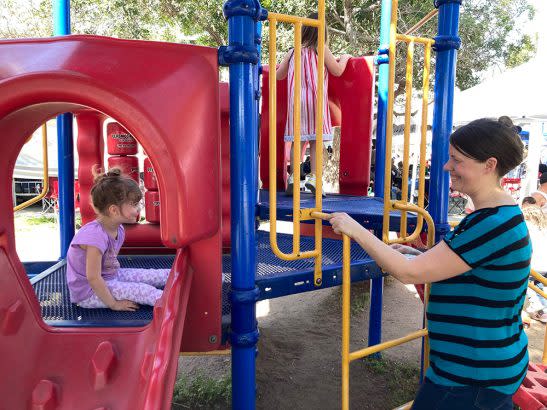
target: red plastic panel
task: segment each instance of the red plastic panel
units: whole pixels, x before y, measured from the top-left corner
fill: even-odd
[[[356,195],[367,195],[368,187],[370,183],[370,173],[375,79],[374,62],[372,57],[363,57],[361,58],[353,58],[348,62],[345,72],[339,77],[329,76],[329,98],[331,103],[338,107],[338,110],[331,108],[331,113],[334,118],[334,122],[341,125],[341,139],[340,158],[339,181],[341,194]]]
[[[108,159],[108,168],[119,168],[123,175],[127,176],[139,183],[139,169],[138,158],[135,156],[109,156]]]
[[[147,221],[153,223],[160,223],[160,199],[158,191],[147,191],[144,196],[145,202],[145,212]]]
[[[331,113],[333,125],[341,125],[340,172],[340,194],[366,195],[370,181],[370,164],[373,118],[373,109],[375,78],[373,57],[351,58],[345,71],[341,77],[335,77],[329,74],[329,106]],[[287,176],[286,171],[291,149],[285,146],[283,137],[287,113],[287,80],[277,81],[276,158],[276,172],[277,190],[284,190]],[[269,114],[268,110],[269,86],[269,74],[268,67],[264,67],[262,86],[262,106],[260,146],[260,176],[265,188],[269,187]]]
[[[117,123],[111,122],[107,124],[107,151],[109,155],[134,155],[138,153],[138,143],[128,131],[124,127]]]
[[[76,146],[79,156],[78,179],[80,187],[80,210],[82,221],[84,224],[94,219],[96,215],[91,203],[90,192],[94,179],[92,171],[94,167],[103,168],[103,155],[104,145],[102,137],[102,114],[93,110],[86,110],[78,113],[75,117],[78,129],[78,136]],[[57,197],[58,192],[55,192],[55,197]]]
[[[229,252],[231,245],[231,224],[230,219],[231,215],[230,200],[230,126],[229,95],[229,83],[220,83],[220,106],[221,128],[221,165],[222,183],[221,187],[222,203],[222,242],[223,252]]]
[[[290,154],[286,154],[284,135],[287,113],[287,79],[277,81],[277,94],[276,107],[277,111],[276,126],[276,186],[278,191],[284,191],[286,186],[287,174],[286,170]],[[265,189],[269,188],[269,90],[269,66],[263,66],[262,87],[262,98],[260,127],[260,178]]]
[[[547,365],[529,363],[528,372],[520,387],[513,397],[513,402],[519,406],[523,410],[538,410],[547,408]]]
[[[149,158],[147,157],[144,161],[144,185],[147,190],[158,190],[158,186],[156,176],[151,162]]]

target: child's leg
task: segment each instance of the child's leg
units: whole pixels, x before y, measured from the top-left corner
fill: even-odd
[[[292,174],[294,171],[294,166],[297,165],[299,166],[301,162],[301,159],[295,160],[294,153],[294,143],[291,143],[291,150],[290,155],[291,163],[289,169],[289,174]],[[315,157],[313,155],[311,158],[311,164],[312,172],[313,174]],[[301,155],[303,151],[306,141],[301,141]],[[315,141],[312,142],[315,144]],[[311,145],[312,141],[310,141]]]
[[[315,140],[311,140],[309,141],[310,147],[310,158],[311,174],[316,174],[316,142]]]
[[[105,281],[113,297],[117,300],[129,300],[144,305],[154,306],[155,302],[160,298],[163,292],[153,286],[144,283],[128,282],[123,282],[117,280]],[[90,298],[78,303],[79,306],[85,308],[108,308],[94,293]]]
[[[135,282],[147,284],[156,287],[163,287],[166,283],[171,269],[144,269],[126,268],[124,269],[119,269],[118,274],[117,280],[123,282]]]

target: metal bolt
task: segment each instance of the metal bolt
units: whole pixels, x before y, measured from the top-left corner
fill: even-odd
[[[315,285],[320,285],[322,284],[322,280],[321,278],[317,278],[315,282],[317,284]]]
[[[209,342],[212,343],[216,343],[217,339],[217,336],[215,335],[211,335],[209,338]]]

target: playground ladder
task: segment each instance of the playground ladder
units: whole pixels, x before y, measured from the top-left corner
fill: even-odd
[[[277,242],[276,230],[277,214],[277,197],[275,164],[276,160],[276,26],[277,22],[292,23],[295,29],[294,49],[295,63],[295,78],[294,95],[299,96],[301,87],[301,37],[302,25],[318,27],[318,79],[324,78],[324,59],[325,1],[320,0],[318,7],[318,20],[273,13],[268,13],[269,27],[269,68],[269,161],[270,241],[274,254],[283,260],[293,260],[311,258],[315,258],[314,281],[315,286],[322,286],[321,259],[322,218],[326,216],[322,211],[322,185],[318,183],[315,195],[315,209],[300,209],[300,192],[297,188],[293,194],[293,251],[289,254],[280,251]],[[385,174],[383,240],[387,243],[402,243],[411,241],[417,238],[421,232],[424,218],[428,225],[428,248],[434,244],[434,222],[424,208],[426,139],[431,48],[435,40],[396,33],[398,0],[393,0],[389,54],[390,69],[386,152],[391,152],[392,146],[395,63],[395,48],[397,40],[407,42],[405,128],[403,185],[402,194],[405,200],[408,196],[408,177],[412,88],[412,74],[415,43],[423,44],[425,48],[422,108],[422,123],[420,153],[420,166],[418,206],[404,201],[390,201],[391,180],[390,175],[390,164],[386,163]],[[342,409],[349,409],[349,365],[352,361],[420,337],[425,337],[425,348],[427,352],[427,329],[422,329],[401,338],[353,352],[349,350],[350,322],[350,238],[343,234],[343,307],[342,330]],[[318,181],[322,180],[322,153],[323,99],[318,97],[316,107],[316,143],[317,168],[316,173]],[[300,222],[315,219],[315,250],[302,252],[300,248]],[[294,97],[294,158],[301,158],[300,145],[300,98]],[[401,224],[401,237],[394,241],[389,241],[389,213],[393,210],[402,211]],[[415,230],[411,235],[407,235],[407,215],[409,211],[418,213],[418,221]],[[435,15],[434,10],[411,29],[413,31]],[[294,180],[300,181],[300,168],[293,164]],[[323,81],[318,81],[318,96],[323,94]],[[427,353],[424,365],[427,366]]]
[[[431,49],[434,43],[433,39],[411,36],[410,33],[414,31],[437,14],[435,10],[429,13],[405,34],[397,33],[397,17],[398,0],[392,0],[389,53],[389,83],[387,111],[386,144],[386,158],[390,157],[392,146],[396,52],[396,41],[404,41],[407,45],[405,99],[405,119],[403,157],[402,200],[398,201],[391,200],[391,163],[386,161],[385,165],[384,200],[384,211],[382,239],[386,244],[411,242],[419,237],[423,227],[423,220],[426,220],[428,228],[427,247],[433,246],[435,238],[435,225],[430,215],[424,208],[426,149],[430,63]],[[349,267],[346,267],[346,258],[344,258],[343,284],[342,351],[342,410],[349,410],[349,366],[350,362],[418,338],[424,338],[424,370],[429,366],[429,352],[428,333],[426,327],[406,336],[356,351],[350,352],[350,283]],[[420,148],[420,163],[418,205],[408,203],[408,180],[412,93],[414,50],[415,44],[420,44],[424,46],[424,54],[421,139]],[[389,239],[390,211],[401,211],[400,237],[393,240]],[[407,227],[407,212],[414,212],[418,214],[418,219],[414,232],[408,236]],[[429,293],[429,285],[426,284],[424,300],[424,316]],[[344,252],[349,246],[349,240],[344,239]]]
[[[269,163],[270,231],[270,241],[272,249],[275,255],[284,260],[294,260],[310,258],[314,258],[314,285],[318,287],[322,285],[322,222],[321,218],[322,200],[322,184],[318,182],[315,194],[315,208],[300,209],[300,189],[295,189],[293,195],[293,252],[288,254],[281,251],[277,243],[276,224],[277,220],[276,163],[276,80],[276,28],[277,22],[289,23],[294,25],[294,96],[294,158],[301,158],[301,124],[300,120],[301,110],[301,37],[303,25],[317,27],[318,33],[318,63],[317,67],[319,80],[324,78],[325,17],[325,0],[319,0],[317,19],[312,19],[268,12],[269,28]],[[320,80],[317,85],[316,122],[316,148],[317,168],[315,172],[317,181],[322,181],[323,143],[323,98],[319,97],[324,94],[324,82]],[[300,222],[315,219],[315,249],[307,251],[300,251]],[[294,179],[298,184],[300,180],[300,167],[293,164]]]

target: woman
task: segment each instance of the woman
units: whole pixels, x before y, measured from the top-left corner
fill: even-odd
[[[528,361],[527,342],[520,315],[525,298],[530,267],[531,247],[527,228],[520,209],[511,196],[501,188],[500,179],[509,171],[521,163],[523,158],[523,145],[509,118],[503,117],[498,121],[483,119],[476,120],[458,129],[450,136],[449,159],[444,168],[450,175],[453,188],[471,197],[476,210],[464,218],[459,225],[434,247],[423,253],[402,245],[387,246],[346,214],[334,213],[328,219],[336,232],[347,234],[360,244],[381,267],[403,283],[432,283],[427,315],[430,343],[430,366],[414,402],[412,409],[512,409],[512,397],[526,374]],[[405,258],[404,253],[418,255],[411,259]]]

